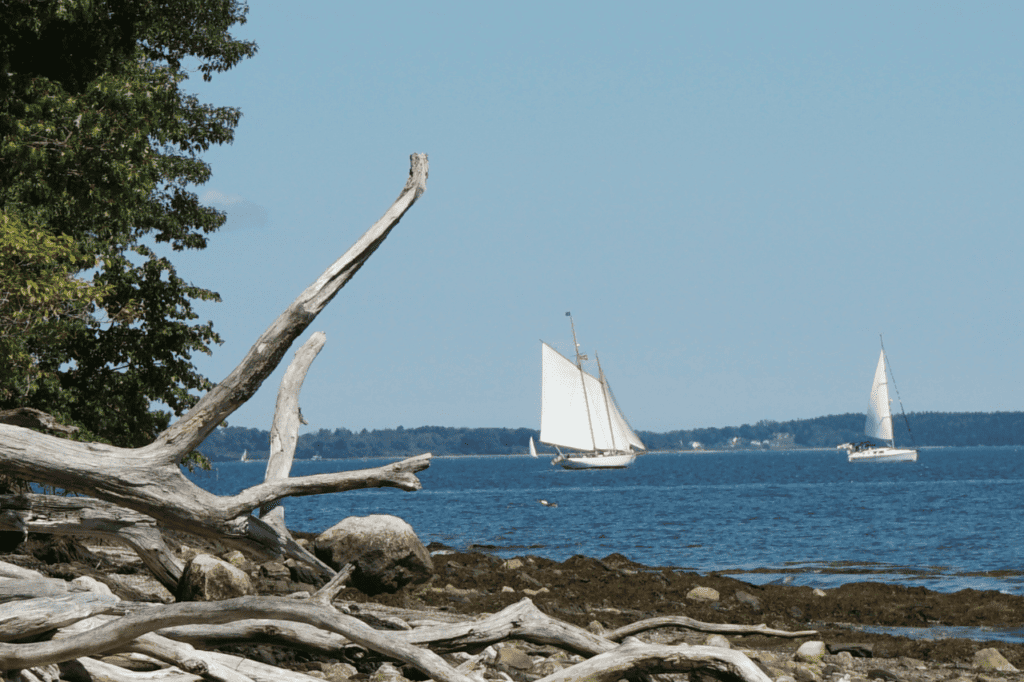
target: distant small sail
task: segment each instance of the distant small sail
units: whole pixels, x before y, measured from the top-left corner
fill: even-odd
[[[531,435],[529,444],[530,450],[530,455],[534,458],[538,458],[538,456],[532,436]]]

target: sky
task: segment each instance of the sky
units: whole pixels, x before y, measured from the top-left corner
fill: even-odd
[[[220,292],[223,302],[196,306],[225,340],[196,366],[214,382],[226,376],[280,312],[387,210],[405,184],[412,152],[430,155],[428,189],[379,249],[293,347],[319,329],[328,339],[305,381],[300,400],[307,431],[424,426],[538,428],[540,419],[540,340],[572,354],[571,310],[583,353],[598,354],[622,410],[635,429],[662,432],[865,411],[882,333],[901,402],[908,412],[1024,410],[1022,345],[1024,125],[1024,5],[1019,3],[613,2],[251,2],[248,22],[234,33],[259,45],[258,55],[205,84],[196,73],[187,86],[204,101],[243,110],[234,142],[205,153],[214,175],[197,193],[229,218],[204,251],[171,256],[185,280]],[[228,424],[269,430],[283,365]]]

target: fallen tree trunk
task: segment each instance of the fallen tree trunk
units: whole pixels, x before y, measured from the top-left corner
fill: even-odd
[[[421,489],[416,473],[429,466],[430,455],[424,455],[372,470],[305,477],[267,480],[236,495],[219,497],[197,487],[182,472],[178,464],[236,409],[247,401],[277,366],[285,352],[378,247],[425,190],[428,171],[427,155],[413,154],[408,181],[396,201],[373,226],[290,305],[258,339],[244,359],[223,381],[213,387],[189,412],[157,437],[151,445],[135,449],[70,441],[9,424],[0,424],[0,464],[5,472],[25,480],[48,484],[105,500],[152,517],[163,526],[211,537],[258,552],[287,556],[308,562],[310,556],[287,534],[251,515],[251,510],[275,503],[287,496],[310,495],[369,487],[394,487],[405,490]],[[323,573],[325,566],[313,564]]]

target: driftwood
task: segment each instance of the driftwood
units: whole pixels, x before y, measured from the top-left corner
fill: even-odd
[[[375,251],[406,212],[425,190],[428,171],[427,155],[412,155],[409,179],[398,198],[381,219],[311,285],[262,334],[239,365],[188,412],[147,446],[129,450],[97,443],[74,442],[8,424],[0,424],[0,464],[5,472],[26,480],[52,485],[111,502],[156,519],[162,526],[211,537],[264,554],[283,555],[308,562],[310,555],[287,534],[250,514],[252,510],[272,504],[287,496],[310,495],[369,487],[395,487],[410,491],[422,487],[415,473],[429,466],[430,455],[423,455],[373,470],[269,480],[232,496],[217,497],[196,486],[182,473],[179,464],[184,456],[199,446],[212,430],[252,396],[278,364],[288,348]],[[320,563],[312,564],[327,576],[333,572]]]
[[[182,574],[183,567],[166,545],[155,519],[109,502],[86,497],[69,497],[35,494],[0,495],[0,508],[17,514],[26,531],[36,533],[103,538],[117,541],[133,549],[160,582],[173,593]],[[5,523],[5,517],[0,516],[0,530],[15,530],[16,526]]]
[[[176,664],[183,674],[198,672],[226,682],[245,682],[212,665],[218,663],[216,658],[153,633],[164,628],[199,623],[225,623],[253,616],[302,623],[345,637],[333,641],[337,647],[348,641],[411,665],[433,679],[443,682],[467,682],[471,679],[432,651],[416,645],[428,643],[436,650],[478,649],[487,644],[511,638],[552,645],[593,658],[543,679],[547,682],[584,679],[616,680],[634,673],[651,674],[702,670],[751,682],[766,682],[769,678],[741,652],[714,647],[648,645],[631,638],[619,645],[606,638],[544,615],[527,598],[492,616],[467,623],[419,628],[409,631],[378,631],[320,601],[267,597],[244,597],[212,603],[190,603],[150,607],[138,613],[106,621],[102,625],[49,641],[18,644],[0,643],[0,669],[34,668],[105,652],[134,651]]]

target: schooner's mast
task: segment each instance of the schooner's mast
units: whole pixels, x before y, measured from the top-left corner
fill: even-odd
[[[600,364],[599,358],[595,351],[595,359],[598,365],[600,381],[602,386],[606,407],[606,414],[608,422],[609,433],[611,438],[612,452],[618,451],[615,444],[615,429],[613,426],[610,412],[611,400],[610,392]]]
[[[593,451],[597,451],[591,415],[589,408],[589,400],[586,387],[585,374],[582,365],[582,361],[587,360],[587,356],[580,353],[574,326],[574,322],[570,312],[566,312],[566,316],[570,317],[570,321],[573,335],[575,356],[576,358],[576,365],[580,373],[581,383],[585,402],[585,406],[592,443],[592,447]]]

